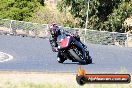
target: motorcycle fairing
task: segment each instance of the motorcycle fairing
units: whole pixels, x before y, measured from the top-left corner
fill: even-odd
[[[60,48],[64,48],[68,47],[69,42],[69,38],[71,37],[68,36],[66,37],[65,38],[61,40],[60,44]]]

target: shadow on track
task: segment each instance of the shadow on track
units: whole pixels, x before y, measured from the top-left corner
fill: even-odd
[[[91,65],[89,64],[81,64],[77,62],[68,62],[70,63],[67,62],[65,63],[61,63],[63,64],[67,64],[74,65],[72,64],[81,65]],[[96,63],[92,63],[90,64],[94,64]]]
[[[65,63],[61,63],[64,64],[77,64],[78,65],[80,63],[74,62],[68,62],[70,63],[67,62]]]

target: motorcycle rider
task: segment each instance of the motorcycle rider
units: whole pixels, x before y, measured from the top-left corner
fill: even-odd
[[[58,46],[57,42],[57,38],[60,34],[61,35],[60,29],[57,24],[53,23],[49,26],[50,36],[50,37],[49,41],[52,47],[52,51],[55,52],[59,51],[58,50],[57,48]]]
[[[51,36],[50,34],[50,39],[49,40],[52,47],[52,51],[54,52],[58,52],[58,48],[57,39],[58,36],[64,34],[72,36],[78,41],[81,43],[84,48],[88,48],[80,41],[80,35],[79,37],[78,32],[77,30],[75,34],[66,33],[63,29],[60,29],[58,25],[54,23],[53,22],[50,26],[49,24],[49,29]]]

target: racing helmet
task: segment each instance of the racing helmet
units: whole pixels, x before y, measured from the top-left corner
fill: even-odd
[[[51,23],[53,24],[50,24],[49,28],[51,35],[53,35],[57,36],[61,34],[61,31],[59,27],[56,23]]]

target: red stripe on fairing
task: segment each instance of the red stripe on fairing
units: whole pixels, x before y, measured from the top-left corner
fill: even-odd
[[[64,48],[68,46],[69,39],[67,38],[65,38],[61,41],[60,46],[62,48]]]

